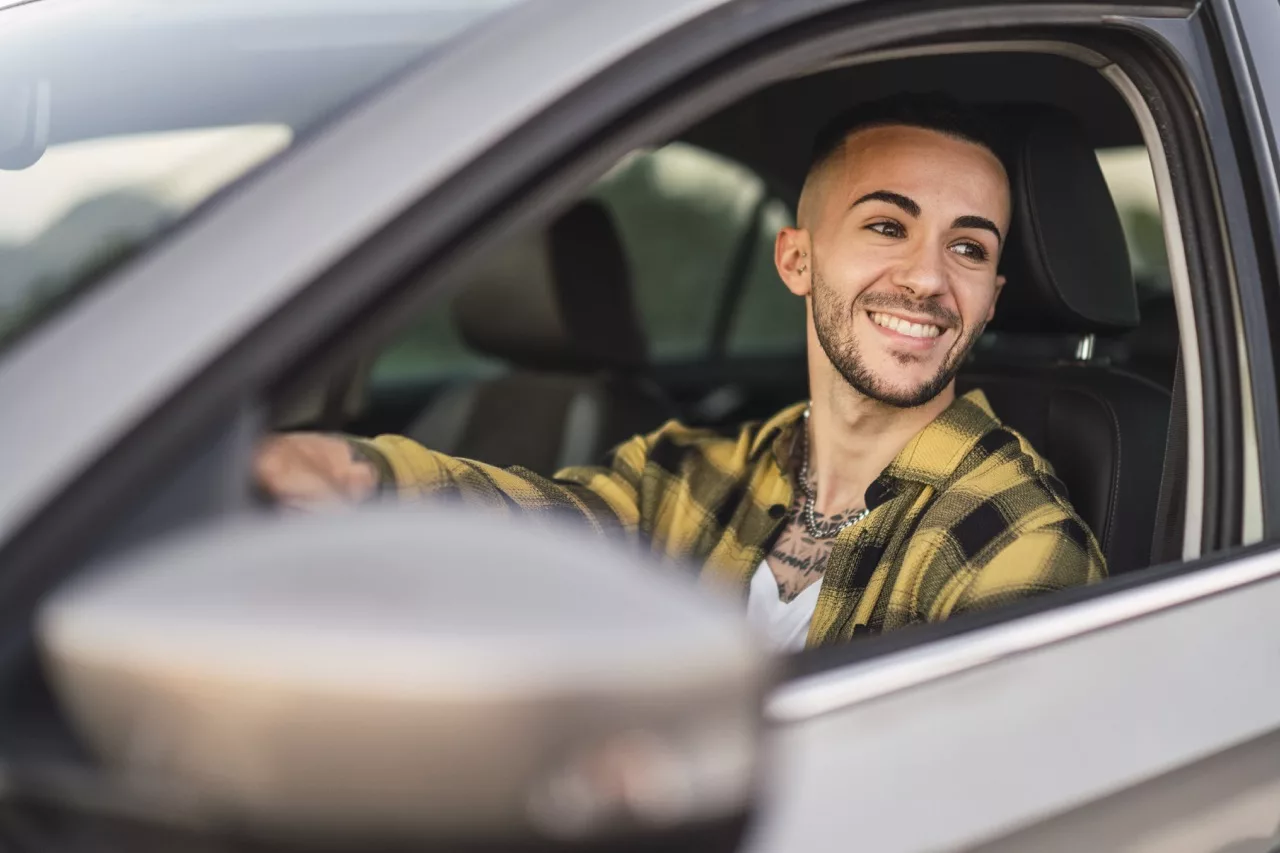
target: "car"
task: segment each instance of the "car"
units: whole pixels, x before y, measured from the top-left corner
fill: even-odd
[[[0,837],[12,849],[426,847],[519,850],[1266,850],[1280,837],[1280,679],[1275,678],[1280,575],[1279,237],[1280,5],[1259,0],[876,2],[872,0],[254,0],[34,0],[0,9],[0,618],[4,777]],[[846,106],[898,91],[941,91],[985,108],[1001,133],[1016,204],[998,316],[960,375],[1052,462],[1107,558],[1112,576],[1091,586],[781,658],[760,651],[737,612],[672,571],[578,534],[457,507],[369,506],[299,518],[269,506],[252,486],[252,450],[267,432],[294,429],[406,434],[444,451],[541,472],[600,459],[615,443],[673,417],[713,430],[763,416],[805,396],[803,309],[777,285],[771,235],[792,218],[814,131]]]

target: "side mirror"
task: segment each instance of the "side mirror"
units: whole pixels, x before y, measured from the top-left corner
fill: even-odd
[[[102,760],[108,777],[136,790],[178,789],[199,806],[183,811],[203,832],[242,828],[295,842],[349,843],[360,850],[385,841],[509,850],[591,846],[619,841],[661,849],[693,839],[701,850],[734,848],[755,790],[767,662],[732,605],[702,598],[689,581],[584,532],[435,506],[400,506],[328,515],[248,519],[160,543],[57,591],[39,613],[38,637],[50,681],[75,728]]]
[[[49,139],[51,112],[51,84],[46,80],[0,84],[0,170],[22,170],[34,165],[44,155]]]

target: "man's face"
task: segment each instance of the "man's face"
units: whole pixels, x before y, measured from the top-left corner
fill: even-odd
[[[861,130],[846,140],[844,153],[828,165],[820,194],[809,216],[811,285],[813,324],[819,343],[836,370],[862,394],[898,407],[918,406],[934,398],[948,385],[992,314],[1002,281],[996,273],[1002,237],[1008,230],[1010,203],[1007,176],[993,153],[978,145],[919,128],[891,126]]]

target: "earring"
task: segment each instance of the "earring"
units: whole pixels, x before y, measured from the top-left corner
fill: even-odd
[[[807,268],[807,266],[801,266],[797,269],[797,273],[804,273]]]

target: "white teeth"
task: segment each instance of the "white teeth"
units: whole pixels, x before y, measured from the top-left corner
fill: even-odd
[[[870,313],[870,317],[876,324],[890,329],[905,335],[918,338],[933,338],[939,336],[942,330],[936,325],[928,324],[910,323],[895,316],[881,313]]]

